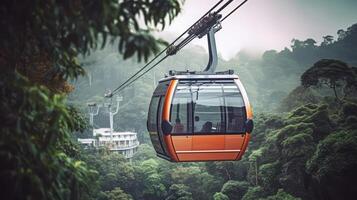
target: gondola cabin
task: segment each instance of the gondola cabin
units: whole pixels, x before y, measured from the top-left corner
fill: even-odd
[[[182,74],[170,76],[159,81],[159,83],[152,97],[149,109],[147,125],[151,140],[158,156],[174,162],[196,161],[240,160],[247,147],[253,127],[252,116],[252,112],[246,92],[237,75],[230,72],[227,74]]]

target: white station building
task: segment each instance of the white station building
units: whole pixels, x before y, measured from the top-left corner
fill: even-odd
[[[137,136],[137,133],[131,132],[115,132],[113,129],[113,116],[118,113],[119,107],[119,101],[122,99],[117,98],[117,106],[116,111],[112,112],[112,111],[109,112],[110,122],[110,128],[101,128],[93,129],[93,138],[79,139],[77,141],[86,147],[93,147],[97,148],[106,147],[110,149],[111,151],[116,152],[123,154],[127,158],[131,159],[138,149],[139,143]],[[99,109],[98,106],[96,111],[90,111],[90,124],[93,125],[93,116],[98,115]],[[93,109],[93,104],[92,107]]]
[[[82,145],[96,147],[107,147],[112,151],[118,152],[122,154],[127,158],[132,158],[134,154],[136,152],[139,145],[139,142],[137,138],[137,134],[133,132],[117,132],[113,131],[112,134],[110,128],[100,128],[98,129],[93,129],[93,138],[83,139],[78,139],[78,140]]]
[[[93,132],[93,136],[97,138],[98,138],[98,146],[101,147],[107,146],[112,151],[117,151],[122,153],[126,158],[130,158],[134,156],[132,155],[136,152],[139,145],[139,142],[137,138],[137,134],[133,132],[113,132],[111,138],[111,133],[110,128],[101,128],[99,129],[94,129]]]

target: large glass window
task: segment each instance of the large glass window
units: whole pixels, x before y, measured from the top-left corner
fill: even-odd
[[[160,98],[159,96],[154,96],[151,101],[149,109],[148,118],[148,129],[150,132],[153,131],[157,131],[157,111]]]
[[[192,90],[194,106],[194,132],[206,133],[215,132],[225,132],[224,128],[225,128],[224,102],[223,93],[222,89],[221,84],[209,83],[204,84],[200,84],[192,85],[191,90]]]
[[[219,133],[244,133],[245,131],[246,111],[242,95],[237,85],[232,82],[188,82],[182,82],[177,86],[171,107],[171,116],[170,120],[173,127],[172,133],[178,134],[183,133],[191,134],[194,133],[200,134]]]
[[[163,108],[164,106],[165,100],[165,96],[162,96],[159,104],[158,122],[158,125],[160,125],[161,125],[162,121]],[[161,128],[159,128],[158,132],[160,141],[161,141],[161,145],[163,150],[166,155],[167,153],[168,152],[166,143],[164,141],[164,134]],[[161,126],[159,126],[157,126],[159,127]]]
[[[186,133],[191,132],[190,119],[191,119],[189,110],[190,112],[192,106],[191,101],[191,97],[190,86],[188,85],[179,85],[176,89],[173,101],[171,105],[171,113],[170,120],[173,127],[172,133]]]
[[[232,84],[228,85],[224,85],[223,89],[224,91],[224,95],[226,104],[227,122],[227,132],[237,132],[241,133],[246,131],[244,126],[246,119],[246,112],[244,103],[243,98],[241,93],[238,89],[236,85]]]
[[[154,92],[154,95],[161,96],[161,95],[165,95],[168,87],[169,85],[169,81],[164,81],[166,82],[160,82],[158,86],[156,88]]]
[[[160,99],[160,97],[158,96],[154,96],[151,101],[149,110],[148,119],[148,128],[150,136],[150,138],[155,149],[157,153],[164,154],[164,152],[161,146],[160,142],[160,138],[158,137],[157,126],[157,110],[159,105]]]

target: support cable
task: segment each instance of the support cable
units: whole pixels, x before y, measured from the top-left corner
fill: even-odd
[[[148,72],[159,64],[170,55],[165,55],[164,57],[159,60],[159,61],[149,68],[143,73],[138,76],[134,79],[128,83],[123,87],[118,89],[116,92],[119,92],[123,90],[127,87],[131,85],[134,82],[143,76]]]
[[[216,11],[215,12],[215,13],[219,13],[220,12],[231,3],[234,1],[232,0],[230,0],[227,2],[220,8]]]
[[[232,14],[243,5],[249,0],[245,0],[236,7],[222,19],[220,22],[222,22]]]
[[[123,90],[127,87],[129,86],[137,80],[143,76],[147,73],[152,69],[158,65],[165,59],[169,56],[168,53],[166,56],[161,59],[154,65],[149,68],[143,73],[131,81],[124,87],[116,91],[119,92]],[[194,37],[196,36],[192,37],[187,41],[183,44],[179,46],[178,45],[178,50],[182,49],[185,46],[189,43],[195,38],[197,37]]]
[[[202,38],[209,30],[209,29],[217,23],[223,22],[227,18],[248,1],[249,0],[245,0],[237,6],[230,12],[221,19],[221,15],[219,13],[231,3],[234,1],[230,0],[225,3],[225,4],[212,14],[211,11],[215,9],[217,6],[223,2],[223,0],[221,0],[217,3],[198,20],[185,31],[169,45],[157,55],[149,62],[123,83],[115,89],[108,95],[105,97],[112,97],[114,93],[120,92],[150,71],[152,69],[158,65],[169,56],[176,54],[178,51],[188,44],[197,37]],[[139,75],[138,74],[148,67],[155,60],[163,54],[166,51],[166,55],[153,65],[149,68]],[[189,33],[189,36],[182,40],[178,45],[174,45],[184,34]]]
[[[186,30],[178,37],[169,45],[157,55],[150,61],[146,64],[139,70],[133,75],[123,83],[111,92],[110,96],[111,96],[122,87],[127,83],[141,72],[147,67],[155,60],[161,55],[168,50],[169,46],[170,47],[176,42],[190,30],[196,23],[195,23],[192,25]],[[209,10],[198,20],[196,21],[199,21],[205,17],[207,15],[214,9],[224,1],[222,0],[221,0],[218,2]]]

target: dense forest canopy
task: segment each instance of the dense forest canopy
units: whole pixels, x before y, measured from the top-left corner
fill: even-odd
[[[355,47],[350,45],[332,48],[336,43],[347,44],[344,40],[350,41],[357,37],[356,25],[352,25],[345,36],[326,44],[322,44],[309,48],[307,44],[295,48],[296,40],[292,42],[293,48],[280,51],[266,51],[260,59],[243,56],[243,51],[229,61],[220,59],[218,70],[235,69],[246,87],[255,112],[255,128],[252,141],[246,154],[242,160],[237,162],[188,163],[180,164],[173,164],[161,159],[156,158],[148,136],[145,123],[150,96],[160,78],[171,69],[180,70],[198,70],[205,66],[207,59],[204,49],[194,46],[179,53],[175,59],[169,59],[156,69],[122,93],[123,101],[116,120],[115,130],[131,130],[138,132],[142,145],[133,160],[134,166],[130,167],[135,178],[125,184],[111,181],[112,187],[118,186],[125,192],[131,195],[133,199],[300,199],[338,199],[342,197],[349,198],[354,193],[347,193],[357,184],[354,180],[356,174],[351,170],[357,165],[353,156],[355,151],[356,101],[356,88],[352,87],[356,80],[355,55],[343,61],[344,55],[340,51],[351,47],[350,52],[356,54]],[[115,49],[108,48],[95,52],[81,61],[87,64],[90,76],[80,78],[75,84],[77,89],[69,96],[71,104],[81,106],[85,111],[85,102],[99,100],[101,95],[108,89],[124,80],[137,70],[140,65],[133,60],[124,61],[115,54]],[[327,84],[307,84],[306,75],[315,74],[331,74],[338,83],[339,100],[337,101],[333,91]],[[95,120],[95,127],[108,127],[107,113],[101,113]],[[300,48],[314,49],[316,57],[302,60],[296,55],[305,53]],[[109,173],[120,173],[116,169],[112,172],[100,171],[103,181],[99,190],[103,192],[113,190],[103,187],[108,183],[105,179]],[[147,175],[142,174],[140,166],[145,168],[150,164],[154,171]],[[142,183],[152,183],[145,186],[128,186],[137,184],[138,179]],[[123,179],[123,173],[112,178],[118,181]],[[326,48],[332,55],[335,51],[334,57],[325,56]],[[103,156],[99,155],[94,159],[91,154],[88,160],[98,160]],[[117,66],[124,68],[129,73],[121,73]],[[351,92],[344,94],[345,88],[350,85]],[[329,161],[335,157],[339,167]],[[324,192],[325,187],[332,188],[328,193]],[[78,134],[78,137],[87,137],[88,134]],[[349,187],[341,187],[342,183],[348,183]],[[339,69],[344,73],[335,73]],[[310,56],[311,52],[305,54]]]
[[[81,155],[72,139],[74,131],[80,131],[84,129],[83,121],[76,108],[69,106],[66,102],[66,94],[75,89],[67,81],[85,74],[85,70],[78,60],[78,55],[86,55],[97,48],[119,40],[117,48],[125,59],[136,55],[147,60],[149,56],[158,51],[165,42],[154,37],[150,31],[154,28],[165,28],[181,10],[182,2],[175,0],[99,1],[1,1],[0,8],[0,24],[2,28],[0,35],[0,64],[2,71],[0,80],[1,90],[1,111],[7,114],[1,115],[0,156],[2,163],[0,167],[1,175],[0,183],[1,189],[1,197],[8,199],[88,199],[92,190],[88,183],[96,181],[98,172],[90,168],[80,159]],[[139,22],[139,16],[143,18],[143,23]]]
[[[92,137],[92,128],[88,123],[87,102],[102,103],[104,91],[120,84],[143,65],[137,61],[147,60],[168,43],[154,37],[151,32],[155,27],[159,29],[166,28],[182,9],[182,2],[175,0],[138,0],[134,1],[61,1],[31,2],[5,1],[1,3],[0,22],[2,27],[0,44],[1,86],[1,109],[6,115],[1,115],[0,154],[1,163],[0,170],[0,195],[5,199],[98,199],[102,200],[149,199],[181,200],[198,199],[230,200],[237,199],[249,200],[298,199],[316,200],[333,199],[352,199],[356,196],[357,180],[357,96],[357,23],[344,30],[337,30],[337,38],[327,34],[319,45],[312,37],[304,40],[292,39],[291,46],[281,51],[271,50],[265,51],[261,58],[251,57],[243,50],[229,60],[219,59],[218,71],[233,69],[239,76],[245,86],[253,106],[255,128],[247,151],[241,161],[182,163],[172,163],[156,157],[146,129],[147,110],[151,95],[159,79],[170,70],[201,70],[206,64],[208,56],[203,48],[195,46],[185,49],[163,63],[123,92],[119,114],[115,116],[114,130],[137,132],[141,144],[138,151],[130,161],[120,154],[111,152],[105,148],[82,148],[76,139]],[[108,112],[102,111],[94,120],[94,128],[108,127]],[[139,14],[144,21],[138,21]]]

